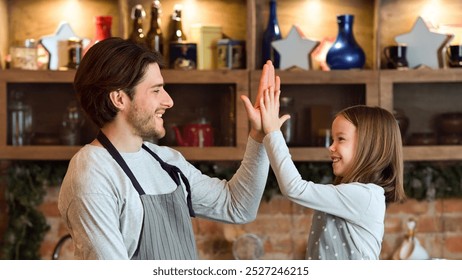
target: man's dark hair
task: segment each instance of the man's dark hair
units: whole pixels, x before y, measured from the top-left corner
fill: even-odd
[[[162,65],[163,62],[161,53],[151,51],[130,41],[116,37],[112,37],[99,42],[90,48],[85,54],[77,70],[74,81],[74,88],[77,94],[78,99],[82,108],[92,120],[99,128],[114,119],[118,111],[109,98],[109,93],[113,91],[123,90],[132,100],[134,95],[134,89],[142,80],[150,64],[155,63]]]

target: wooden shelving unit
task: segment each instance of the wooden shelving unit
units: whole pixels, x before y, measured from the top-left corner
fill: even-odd
[[[432,7],[432,1],[420,0],[405,4],[395,0],[339,0],[317,1],[295,0],[291,1],[278,1],[278,18],[284,38],[293,25],[298,25],[307,38],[319,40],[336,37],[337,31],[336,14],[355,14],[354,32],[356,39],[366,52],[365,70],[337,71],[324,72],[314,67],[311,71],[277,71],[281,78],[283,93],[293,97],[297,100],[296,111],[300,116],[299,131],[309,130],[305,126],[305,111],[312,106],[331,106],[333,111],[357,103],[384,107],[391,111],[396,108],[402,108],[411,121],[409,133],[431,129],[431,117],[443,112],[459,110],[462,99],[462,69],[413,70],[401,71],[383,69],[383,47],[394,44],[394,36],[409,32],[418,16],[432,16],[432,20],[448,26],[462,16],[462,3],[457,0],[442,0],[439,6]],[[189,71],[162,70],[165,81],[175,102],[175,107],[166,114],[167,123],[191,120],[191,116],[183,113],[194,98],[193,106],[207,106],[214,120],[219,116],[231,115],[232,120],[226,124],[217,122],[217,138],[231,130],[233,142],[205,148],[180,147],[172,146],[183,153],[188,159],[214,161],[242,159],[249,129],[246,113],[239,95],[249,95],[253,101],[257,92],[262,61],[259,55],[261,51],[260,41],[268,16],[268,0],[206,1],[183,1],[163,0],[162,26],[166,41],[169,33],[170,12],[176,3],[184,4],[184,27],[187,35],[192,24],[220,25],[225,35],[234,39],[246,41],[246,70],[225,70]],[[23,160],[68,160],[81,146],[12,146],[8,144],[8,103],[10,89],[15,87],[40,89],[37,94],[53,94],[60,95],[61,88],[53,89],[53,85],[64,85],[71,90],[75,71],[54,71],[0,70],[0,159]],[[54,33],[58,20],[53,16],[54,12],[64,10],[70,5],[67,1],[58,1],[53,5],[44,0],[35,1],[33,7],[24,0],[14,1],[0,0],[0,17],[3,23],[0,28],[0,50],[2,57],[8,53],[8,49],[14,42]],[[88,0],[78,4],[83,13],[78,19],[69,15],[66,19],[80,36],[91,38],[94,34],[93,17],[102,14],[113,14],[113,36],[127,37],[131,29],[130,10],[133,5],[140,3],[148,10],[150,1],[119,0],[105,1]],[[405,161],[462,160],[462,149],[458,146],[404,146]],[[306,134],[299,132],[300,144],[290,148],[295,161],[329,161],[327,149],[306,144]],[[70,90],[59,101],[49,100],[51,108],[65,108],[67,99],[74,93]],[[57,114],[48,121],[60,122]],[[80,11],[76,8],[74,17]],[[52,93],[45,93],[49,87]]]

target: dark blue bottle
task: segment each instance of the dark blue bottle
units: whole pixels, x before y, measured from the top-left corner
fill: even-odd
[[[326,61],[330,69],[348,69],[357,68],[362,69],[365,63],[365,54],[362,48],[358,44],[355,39],[353,33],[353,26],[354,16],[347,14],[337,16],[338,29],[338,34],[336,40],[332,46],[329,50],[326,56]]]
[[[262,47],[262,65],[264,65],[267,60],[271,60],[275,68],[279,68],[280,58],[279,53],[273,48],[271,44],[273,41],[282,39],[276,13],[276,0],[270,0],[270,13],[267,27],[263,34]]]

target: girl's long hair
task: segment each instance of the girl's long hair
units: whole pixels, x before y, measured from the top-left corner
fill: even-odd
[[[387,203],[392,202],[402,201],[406,198],[403,186],[403,163],[402,140],[398,124],[393,115],[388,111],[382,108],[362,105],[357,105],[345,109],[336,114],[336,116],[341,115],[349,121],[357,128],[358,146],[356,150],[355,159],[356,164],[352,168],[344,177],[335,177],[335,184],[354,182],[367,183],[374,183],[384,188]]]

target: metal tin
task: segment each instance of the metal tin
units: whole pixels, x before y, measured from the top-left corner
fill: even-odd
[[[82,57],[82,40],[78,38],[69,38],[67,42],[68,46],[68,62],[67,67],[70,69],[77,69],[77,68],[81,61]]]
[[[217,42],[217,65],[218,69],[245,69],[245,41],[226,39],[222,39]]]
[[[170,51],[169,56],[170,68],[173,69],[191,70],[197,68],[197,43],[187,43],[179,42],[177,43],[170,43]]]

